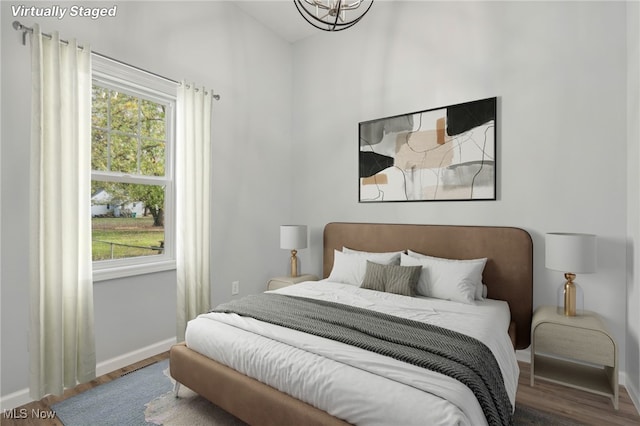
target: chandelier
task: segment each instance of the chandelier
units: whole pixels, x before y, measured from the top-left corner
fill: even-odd
[[[369,10],[373,4],[373,0],[294,0],[297,10],[307,22],[319,29],[326,31],[340,31],[349,28],[357,23]]]

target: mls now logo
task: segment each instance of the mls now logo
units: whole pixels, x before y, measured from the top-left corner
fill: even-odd
[[[40,419],[54,419],[56,415],[55,411],[48,410],[34,409],[29,410],[25,408],[21,408],[19,409],[4,409],[3,414],[4,418],[9,419],[25,419],[29,418]]]

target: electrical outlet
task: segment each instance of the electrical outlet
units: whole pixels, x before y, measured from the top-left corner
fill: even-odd
[[[233,281],[232,284],[232,295],[236,295],[239,294],[239,281]]]

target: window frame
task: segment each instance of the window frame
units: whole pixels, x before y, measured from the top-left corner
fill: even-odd
[[[165,176],[154,176],[117,172],[91,170],[91,180],[121,183],[159,185],[165,186],[164,235],[164,249],[162,254],[115,259],[93,261],[93,282],[177,269],[175,247],[176,242],[175,229],[176,200],[175,193],[175,156],[177,84],[165,79],[96,54],[92,54],[92,86],[96,85],[157,103],[166,105]]]

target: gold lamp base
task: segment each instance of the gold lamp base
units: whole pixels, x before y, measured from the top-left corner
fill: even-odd
[[[292,251],[291,249],[291,277],[297,277],[298,275],[297,254],[297,250],[293,249]]]
[[[566,273],[565,276],[566,281],[563,285],[559,286],[558,293],[558,313],[567,316],[577,316],[581,315],[584,308],[584,294],[582,288],[574,281],[576,276],[574,273]]]
[[[565,279],[567,280],[564,286],[564,315],[569,316],[576,316],[576,296],[577,290],[575,285],[573,281],[575,279],[576,275],[572,273],[565,273]]]

